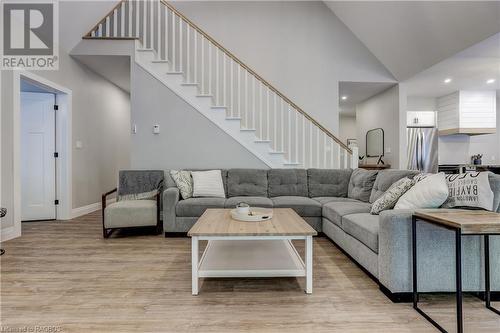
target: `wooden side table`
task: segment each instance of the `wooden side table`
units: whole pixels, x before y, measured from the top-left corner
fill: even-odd
[[[417,220],[426,222],[455,231],[456,274],[456,297],[457,319],[457,333],[463,333],[463,326],[461,264],[461,240],[462,236],[475,235],[481,235],[484,237],[485,277],[485,302],[486,308],[500,315],[500,311],[491,306],[490,275],[489,248],[489,235],[500,235],[500,214],[495,212],[472,210],[444,209],[431,209],[427,210],[419,210],[414,213],[412,217],[412,256],[413,278],[413,306],[416,311],[442,332],[448,332],[422,310],[418,306],[417,263],[417,248],[416,225]]]

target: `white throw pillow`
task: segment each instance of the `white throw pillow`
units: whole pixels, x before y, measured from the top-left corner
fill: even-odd
[[[419,181],[404,194],[401,197],[395,205],[395,209],[413,209],[436,208],[440,207],[448,198],[448,187],[446,182],[444,173],[440,173],[436,174],[430,175]]]
[[[224,187],[221,174],[221,170],[211,170],[209,171],[192,171],[191,174],[193,181],[193,197],[218,197],[225,198],[225,194]]]
[[[469,172],[471,173],[457,174],[451,174],[446,176],[447,185],[449,189],[449,197],[443,205],[444,208],[464,207],[465,208],[480,208],[491,211],[493,207],[494,194],[491,188],[487,172]]]

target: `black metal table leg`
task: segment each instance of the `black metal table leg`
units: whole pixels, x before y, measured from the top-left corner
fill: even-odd
[[[462,302],[462,283],[461,270],[462,272],[461,265],[461,230],[456,228],[455,232],[456,262],[456,301],[457,323],[457,333],[463,333],[463,323]]]
[[[500,311],[497,309],[491,306],[491,301],[490,280],[490,272],[489,251],[489,235],[484,235],[485,259],[485,298],[486,308],[500,315]]]

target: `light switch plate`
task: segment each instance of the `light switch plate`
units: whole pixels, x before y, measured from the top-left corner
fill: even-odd
[[[76,140],[75,144],[75,148],[77,149],[81,149],[83,148],[83,144],[82,141],[78,140]]]

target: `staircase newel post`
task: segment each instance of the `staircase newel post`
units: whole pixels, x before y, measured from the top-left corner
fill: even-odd
[[[358,151],[358,147],[351,146],[352,153],[351,158],[351,169],[355,169],[358,168],[358,163],[359,159],[358,158],[359,154]]]

